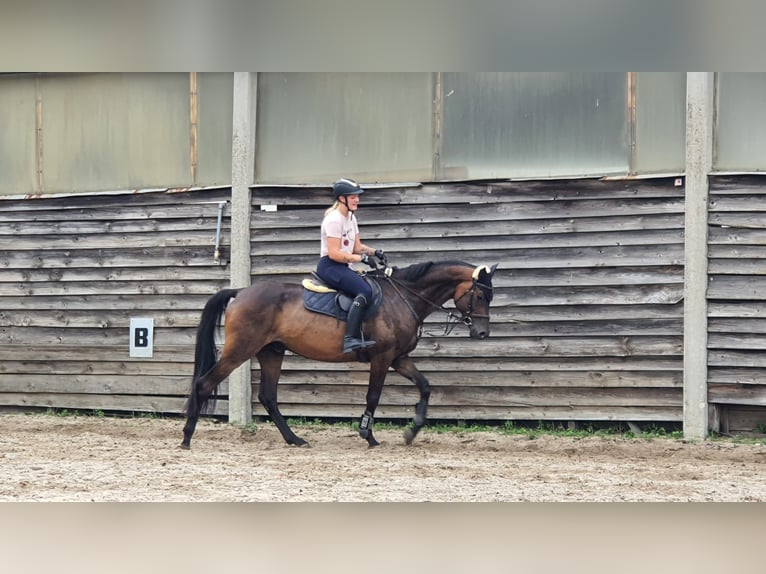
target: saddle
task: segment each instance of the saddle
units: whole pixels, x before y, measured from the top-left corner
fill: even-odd
[[[346,294],[330,287],[323,282],[319,276],[312,272],[311,277],[303,280],[302,285],[304,289],[304,305],[307,310],[333,317],[341,321],[347,321],[348,312],[353,302],[353,298]],[[364,275],[365,280],[371,288],[373,293],[372,300],[367,306],[362,320],[366,321],[374,316],[378,311],[382,298],[382,291],[378,281]]]

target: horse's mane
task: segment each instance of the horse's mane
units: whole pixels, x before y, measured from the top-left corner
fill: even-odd
[[[430,262],[418,263],[402,268],[395,267],[393,272],[395,277],[404,281],[413,282],[418,280],[426,274],[432,267],[439,266],[454,266],[456,265],[468,267],[474,267],[466,262],[458,261],[448,261],[434,262]]]

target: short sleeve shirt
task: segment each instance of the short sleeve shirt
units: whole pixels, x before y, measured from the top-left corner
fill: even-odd
[[[341,251],[349,253],[353,253],[356,238],[359,232],[357,222],[353,213],[349,213],[347,218],[340,211],[336,209],[330,212],[324,219],[321,226],[321,243],[320,256],[327,256],[329,252],[327,244],[327,237],[339,238]]]

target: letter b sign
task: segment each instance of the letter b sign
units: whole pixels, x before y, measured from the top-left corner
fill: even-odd
[[[131,318],[130,323],[130,357],[153,357],[153,318]]]

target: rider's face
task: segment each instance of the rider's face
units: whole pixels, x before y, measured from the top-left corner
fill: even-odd
[[[348,209],[352,212],[356,210],[359,204],[360,200],[360,194],[355,194],[346,196],[346,201]]]

